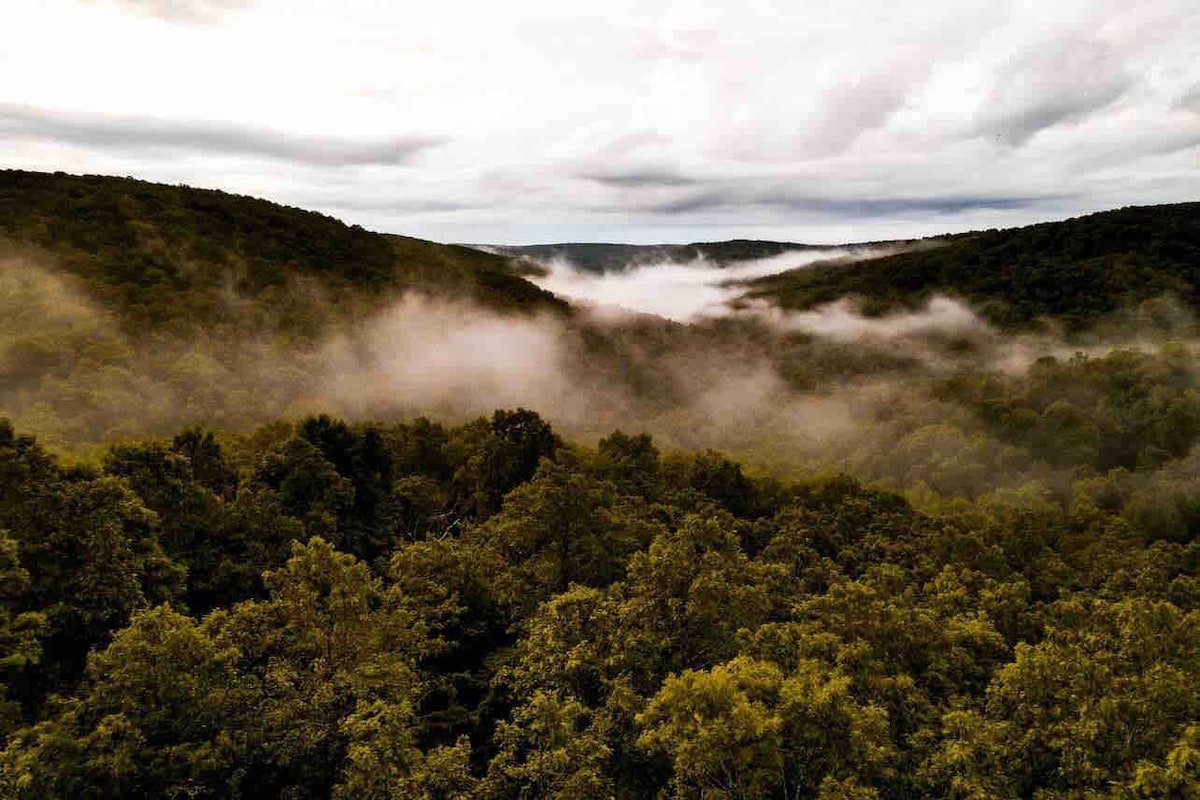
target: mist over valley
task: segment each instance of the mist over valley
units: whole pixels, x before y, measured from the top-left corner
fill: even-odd
[[[0,69],[0,800],[1197,800],[1200,790],[1200,9],[1196,0],[944,0],[819,3],[646,0],[394,3],[315,0],[43,0],[4,3]]]
[[[978,780],[1040,785],[1006,766],[1031,746],[1013,720],[1052,704],[1080,743],[1104,697],[1151,703],[1170,722],[1104,769],[1128,786],[1175,769],[1177,748],[1191,746],[1192,689],[1151,682],[1137,665],[1148,647],[1174,676],[1200,668],[1196,535],[1200,535],[1199,204],[1134,207],[1021,228],[839,247],[747,242],[619,248],[561,245],[518,253],[375,233],[326,216],[247,197],[120,178],[4,171],[0,173],[0,568],[11,591],[0,620],[6,744],[0,755],[0,789],[66,798],[103,784],[157,796],[195,786],[287,796],[518,797],[571,785],[645,793],[719,786],[726,745],[701,745],[701,773],[673,760],[701,723],[724,736],[747,702],[765,726],[739,740],[744,796],[883,798],[954,790],[943,764],[966,746]],[[1078,690],[1099,647],[1114,673],[1092,689]],[[573,771],[540,771],[537,759],[564,746]],[[174,742],[184,766],[159,764],[157,739]],[[304,712],[320,716],[297,744],[292,721]],[[1111,723],[1143,737],[1140,710]],[[108,726],[129,724],[136,738],[102,741]],[[542,741],[542,713],[568,726]],[[175,705],[143,704],[142,685]],[[1048,679],[1050,697],[1028,699]],[[829,763],[799,757],[815,747]]]

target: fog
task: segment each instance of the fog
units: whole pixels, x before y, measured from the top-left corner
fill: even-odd
[[[881,339],[886,340],[935,335],[956,335],[988,330],[989,326],[965,303],[948,297],[938,296],[931,299],[918,311],[904,311],[877,317],[865,316],[853,300],[844,298],[811,311],[795,312],[784,312],[774,308],[759,306],[760,312],[781,328],[806,333],[835,341],[857,341],[867,339]]]
[[[759,338],[769,330],[753,321],[718,331],[719,319],[691,328],[652,318],[615,318],[597,308],[569,316],[502,313],[462,302],[412,292],[353,321],[331,322],[329,332],[307,346],[255,330],[203,331],[182,339],[134,336],[87,296],[72,279],[39,258],[10,256],[0,266],[0,413],[56,450],[77,453],[117,439],[167,435],[193,423],[240,431],[276,419],[325,412],[353,419],[406,419],[420,414],[455,423],[505,407],[525,406],[541,413],[566,435],[591,440],[616,428],[651,431],[668,447],[746,449],[772,430],[774,449],[809,447],[852,425],[844,403],[830,402],[831,387],[819,396],[798,394]]]
[[[356,421],[399,421],[421,415],[456,424],[506,406],[533,408],[567,438],[588,444],[616,429],[651,432],[662,449],[721,449],[750,465],[785,477],[839,469],[897,487],[928,485],[971,494],[1028,480],[1059,480],[986,435],[983,420],[964,403],[938,394],[936,382],[950,376],[1005,375],[1024,382],[1038,360],[1135,348],[1152,355],[1165,346],[1196,348],[1195,325],[1184,309],[1164,301],[1144,313],[1128,314],[1086,337],[1067,337],[1052,326],[1019,334],[996,330],[962,299],[937,296],[918,308],[870,317],[849,299],[793,313],[760,302],[729,304],[739,290],[728,283],[832,256],[828,251],[775,258],[724,270],[700,265],[657,265],[586,283],[590,301],[569,314],[502,313],[463,301],[412,292],[356,313],[329,314],[324,333],[309,341],[278,336],[269,326],[197,331],[184,338],[134,335],[46,259],[17,253],[0,256],[0,414],[60,453],[84,456],[113,440],[168,435],[196,423],[235,433],[277,420],[324,412]],[[604,285],[629,293],[621,313],[597,302]],[[644,313],[667,303],[676,322]],[[305,297],[320,308],[320,294]]]
[[[411,293],[355,329],[336,333],[317,354],[324,367],[318,390],[355,416],[374,411],[385,413],[405,409],[421,414],[434,410],[455,416],[484,413],[498,407],[519,406],[562,408],[575,404],[579,392],[566,380],[569,346],[569,332],[559,319],[547,316],[505,316],[469,305]]]
[[[618,309],[654,315],[680,322],[688,322],[704,316],[718,316],[728,312],[728,303],[743,294],[740,283],[832,260],[861,260],[895,252],[895,248],[872,248],[857,247],[797,250],[762,259],[743,261],[721,267],[703,258],[685,262],[669,261],[630,265],[624,270],[598,273],[581,270],[563,256],[541,262],[547,274],[531,279],[545,289],[572,300],[606,309]]]

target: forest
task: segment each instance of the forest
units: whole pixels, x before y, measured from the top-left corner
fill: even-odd
[[[1200,302],[1200,203],[1169,205],[1133,207],[1016,229],[986,231],[943,238],[941,246],[894,255],[861,265],[834,264],[822,269],[797,271],[762,279],[753,294],[771,298],[787,307],[806,308],[849,294],[863,297],[874,314],[899,305],[913,305],[937,292],[949,292],[972,300],[991,321],[1009,328],[1028,326],[1048,316],[1081,330],[1120,310],[1171,293],[1194,309]]]
[[[613,432],[592,448],[566,444],[536,413],[516,409],[450,428],[425,419],[390,425],[351,425],[321,416],[224,439],[194,428],[166,440],[114,445],[98,468],[63,467],[29,437],[0,426],[0,520],[5,594],[0,626],[7,746],[0,758],[0,787],[11,797],[463,797],[1129,798],[1190,796],[1200,761],[1200,595],[1196,464],[1168,459],[1172,444],[1145,428],[1127,437],[1141,463],[1100,472],[1094,466],[1135,456],[1080,449],[1069,496],[1001,494],[927,514],[901,497],[837,475],[790,483],[751,474],[717,453],[661,453],[650,437]]]
[[[247,198],[120,179],[4,172],[0,173],[0,682],[0,796],[18,798],[628,798],[838,800],[924,798],[1073,800],[1196,797],[1200,779],[1200,392],[1192,278],[1200,205],[1128,209],[1062,223],[949,237],[907,253],[774,276],[745,288],[756,301],[778,290],[778,316],[732,314],[684,325],[640,316],[600,318],[539,289],[524,265],[472,249],[370,233],[322,216]],[[824,305],[857,302],[856,316]]]

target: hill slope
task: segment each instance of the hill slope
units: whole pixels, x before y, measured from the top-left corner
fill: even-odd
[[[992,230],[949,238],[942,247],[916,250],[857,264],[831,264],[774,275],[751,283],[749,296],[770,300],[790,309],[806,309],[850,295],[865,297],[867,313],[882,313],[898,306],[914,307],[936,293],[958,295],[977,305],[995,324],[1017,328],[1044,316],[1058,318],[1069,327],[1083,327],[1116,310],[1169,293],[1194,309],[1200,308],[1200,203],[1182,204],[1125,208],[1062,221],[1006,230]]]
[[[247,317],[244,303],[228,303],[230,293],[259,305],[258,312],[278,312],[282,328],[303,328],[314,323],[303,315],[316,313],[295,288],[316,289],[331,297],[371,298],[413,287],[471,298],[487,306],[506,309],[535,306],[562,306],[555,298],[519,277],[504,258],[468,248],[370,232],[321,214],[218,191],[157,184],[126,178],[41,173],[0,170],[0,236],[10,248],[30,247],[49,252],[57,264],[83,281],[92,296],[117,312],[132,330],[148,324],[177,326],[221,324]]]
[[[221,192],[155,184],[126,178],[0,171],[0,412],[62,449],[167,430],[192,421],[240,428],[280,416],[347,381],[342,368],[359,363],[359,351],[337,351],[336,343],[363,330],[364,322],[384,319],[407,290],[417,290],[425,300],[524,318],[511,312],[548,311],[561,316],[567,304],[520,277],[507,258],[466,248],[370,232],[320,214]],[[386,353],[398,344],[379,332],[377,348]],[[451,329],[459,320],[446,313],[436,321]],[[343,389],[349,395],[363,389],[356,385]]]

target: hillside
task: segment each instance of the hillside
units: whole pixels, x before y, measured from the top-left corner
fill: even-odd
[[[305,407],[329,408],[330,402],[313,399],[333,391],[358,394],[364,387],[347,385],[345,371],[367,356],[348,348],[366,321],[383,319],[411,289],[430,302],[481,309],[501,317],[541,311],[565,318],[566,304],[522,278],[506,258],[467,248],[370,232],[317,213],[221,192],[117,178],[0,170],[0,415],[26,426],[60,449],[74,450],[119,438],[169,430],[188,421],[242,428]],[[396,349],[386,330],[372,336],[370,354]],[[436,320],[446,330],[458,323],[449,311]],[[430,349],[421,342],[416,357]]]
[[[319,328],[328,309],[308,302],[312,289],[341,302],[392,296],[405,289],[416,288],[471,299],[497,309],[561,306],[554,298],[516,275],[506,258],[468,248],[370,232],[321,214],[218,191],[157,184],[134,179],[0,170],[0,240],[8,250],[33,247],[48,254],[55,263],[81,280],[94,298],[120,315],[130,331],[147,325],[203,328],[268,316],[284,330]],[[255,304],[254,314],[248,314],[244,303],[228,303],[230,295]]]
[[[984,374],[1014,356],[1013,343],[992,331],[966,341],[961,334],[910,341],[905,334],[831,339],[745,314],[680,325],[648,317],[600,317],[577,312],[521,276],[521,264],[470,248],[368,232],[319,214],[229,194],[122,179],[0,171],[0,413],[59,452],[77,453],[118,439],[168,433],[193,423],[234,431],[306,413],[332,412],[357,420],[426,414],[452,422],[500,405],[533,407],[573,435],[596,436],[618,424],[638,426],[679,447],[720,447],[789,474],[808,465],[870,460],[873,441],[831,447],[825,430],[847,424],[837,396],[865,397],[857,384],[899,385],[915,409],[924,404],[933,353],[944,368]],[[817,266],[752,283],[749,292],[800,309],[855,293],[871,299],[866,311],[879,313],[941,292],[965,296],[996,322],[1016,327],[1048,313],[1079,327],[1116,308],[1169,291],[1195,305],[1190,273],[1197,246],[1195,205],[1123,210],[1067,222],[950,237],[938,247],[855,264]],[[1141,425],[1137,414],[1117,421],[1085,413],[1066,427],[1055,411],[1007,394],[1014,390],[984,381],[978,397],[960,387],[944,399],[1013,445],[1038,448],[1049,463],[1058,444],[1069,438],[1101,467],[1157,462],[1193,441],[1190,427],[1179,428],[1181,446],[1160,435],[1151,449],[1121,445],[1115,456],[1094,440],[1110,429]],[[710,258],[760,257],[793,245],[763,241],[704,244]],[[1046,424],[1016,423],[994,410],[997,395],[1047,419]],[[1058,355],[1066,345],[1048,338],[1034,349]],[[1049,445],[1028,439],[1040,430]]]
[[[1125,208],[1062,221],[1006,230],[991,230],[949,238],[941,248],[921,249],[856,264],[829,264],[770,276],[751,282],[748,296],[768,300],[790,309],[808,309],[852,294],[866,299],[865,312],[880,314],[899,307],[915,307],[936,293],[960,296],[978,307],[991,321],[1005,327],[1022,327],[1041,317],[1055,317],[1070,328],[1085,327],[1116,311],[1170,293],[1194,310],[1200,307],[1200,203]]]

